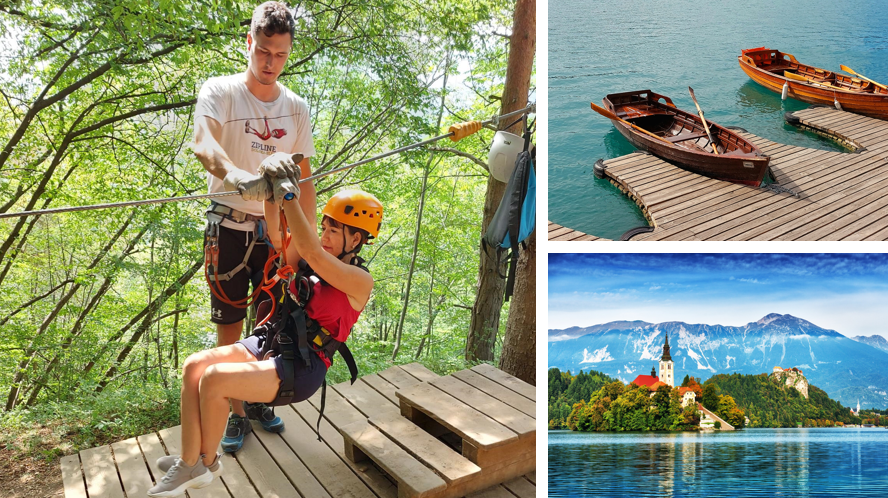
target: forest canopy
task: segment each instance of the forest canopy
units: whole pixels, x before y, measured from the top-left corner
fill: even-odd
[[[190,195],[206,191],[205,172],[190,150],[196,94],[206,78],[245,71],[245,35],[255,2],[73,0],[62,2],[0,2],[0,140],[0,213]],[[65,420],[52,430],[75,432],[77,446],[129,433],[163,418],[176,419],[178,370],[187,354],[215,345],[215,333],[209,321],[209,293],[203,275],[204,202],[176,202],[131,208],[0,219],[0,407],[2,427],[29,427],[27,420]],[[369,0],[355,3],[300,2],[296,12],[296,40],[280,82],[308,101],[317,156],[311,158],[313,173],[320,173],[442,133],[450,124],[495,116],[502,107],[514,3],[501,0],[414,2]],[[362,250],[376,281],[373,294],[349,341],[363,374],[418,358],[441,374],[467,366],[464,353],[479,275],[479,244],[488,178],[485,159],[494,130],[484,129],[463,141],[414,150],[320,179],[316,186],[320,205],[335,191],[352,186],[374,193],[385,205],[385,222],[378,241]],[[503,319],[492,333],[491,361],[501,352]],[[341,361],[330,372],[331,383],[348,378]]]

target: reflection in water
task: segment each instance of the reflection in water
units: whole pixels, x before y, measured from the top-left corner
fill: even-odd
[[[637,149],[627,140],[612,125],[604,137],[604,144],[608,155],[603,159],[618,157],[635,152]]]
[[[692,496],[811,497],[834,496],[852,497],[867,496],[888,496],[888,479],[883,475],[888,463],[888,431],[881,429],[755,429],[732,433],[628,434],[587,434],[558,431],[549,432],[549,496],[646,496],[687,497]]]

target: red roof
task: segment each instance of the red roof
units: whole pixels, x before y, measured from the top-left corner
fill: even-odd
[[[649,388],[656,389],[653,385],[659,382],[659,378],[655,376],[645,375],[640,375],[632,382],[639,386],[648,386]]]
[[[694,390],[689,387],[681,387],[680,386],[679,391],[680,396],[684,396],[686,392],[691,391],[689,392],[694,392],[694,393],[696,397],[696,394]]]

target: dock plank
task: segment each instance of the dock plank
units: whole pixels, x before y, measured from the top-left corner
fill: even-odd
[[[782,144],[748,133],[740,133],[771,157],[771,169],[780,186],[798,194],[799,198],[792,200],[790,194],[730,184],[690,173],[649,155],[635,153],[603,161],[605,174],[639,204],[654,231],[636,236],[631,240],[866,240],[888,228],[888,218],[873,208],[865,209],[866,202],[873,200],[872,194],[884,196],[885,187],[875,177],[881,170],[888,170],[888,122],[831,109],[805,109],[794,113],[803,126],[859,148],[854,154]],[[550,225],[550,240],[574,240],[569,230],[560,230],[553,238]],[[849,212],[855,208],[863,210],[859,213]]]
[[[455,378],[449,376],[434,380],[430,384],[444,392],[463,402],[517,433],[521,437],[531,434],[535,434],[536,426],[535,419],[483,392]]]

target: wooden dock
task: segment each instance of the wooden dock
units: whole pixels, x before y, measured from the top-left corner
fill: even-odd
[[[604,239],[568,228],[562,226],[549,221],[548,224],[548,241],[605,241],[610,239]]]
[[[646,153],[635,153],[604,161],[606,176],[640,206],[654,231],[633,236],[631,240],[888,240],[888,122],[829,108],[802,109],[786,117],[790,122],[835,139],[857,150],[852,153],[826,151],[776,143],[748,133],[740,133],[771,157],[770,167],[777,180],[777,187],[757,188],[715,180],[685,171]]]
[[[287,429],[281,434],[266,433],[256,422],[241,451],[223,456],[223,473],[206,488],[187,491],[189,498],[227,497],[234,498],[316,497],[443,498],[468,496],[474,498],[531,498],[535,496],[535,388],[486,364],[441,378],[418,363],[394,367],[359,379],[354,385],[344,383],[329,387],[319,441],[315,430],[321,393],[305,402],[276,408],[276,414],[284,420]],[[180,453],[180,427],[175,427],[64,457],[61,461],[65,498],[141,498],[162,474],[156,466],[158,456]]]

